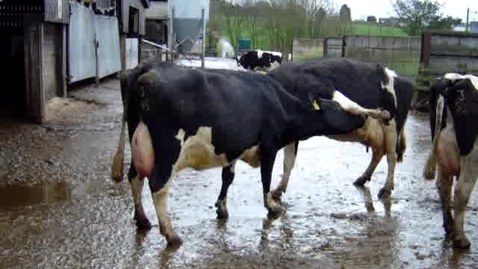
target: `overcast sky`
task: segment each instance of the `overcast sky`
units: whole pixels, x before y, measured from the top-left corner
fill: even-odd
[[[346,4],[350,7],[353,20],[363,18],[365,19],[368,15],[372,15],[378,18],[383,17],[395,16],[390,0],[334,0],[338,9],[342,4]],[[478,0],[438,0],[439,3],[445,3],[441,11],[445,16],[451,16],[461,18],[465,23],[466,19],[466,11],[468,6],[470,9],[470,21],[478,21]]]

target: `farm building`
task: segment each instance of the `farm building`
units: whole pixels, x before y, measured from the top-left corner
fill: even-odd
[[[2,88],[2,98],[0,98],[0,108],[4,116],[26,119],[39,123],[45,121],[45,104],[54,96],[66,96],[68,86],[77,82],[93,79],[99,79],[114,74],[123,68],[134,67],[140,58],[139,41],[145,32],[145,9],[149,7],[148,0],[44,0],[2,0],[0,4],[0,32],[3,41],[0,46],[1,59],[5,59],[0,71],[2,82],[11,86]]]

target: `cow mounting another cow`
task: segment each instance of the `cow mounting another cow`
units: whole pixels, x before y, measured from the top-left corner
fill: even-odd
[[[316,135],[336,135],[350,132],[364,125],[365,117],[347,112],[341,108],[338,102],[315,97],[303,101],[286,92],[279,83],[269,76],[240,71],[197,69],[179,66],[169,63],[152,61],[143,63],[121,75],[121,94],[124,108],[121,134],[117,152],[113,160],[111,176],[118,183],[123,177],[124,143],[124,130],[127,125],[132,154],[132,161],[128,171],[128,177],[132,190],[135,209],[134,217],[139,228],[146,229],[151,227],[143,209],[141,198],[143,179],[147,176],[161,231],[170,246],[178,246],[183,242],[173,229],[167,213],[167,196],[171,180],[178,172],[188,167],[199,170],[223,166],[223,188],[218,198],[218,203],[222,204],[227,194],[228,181],[232,181],[235,163],[240,159],[253,167],[260,167],[263,191],[264,205],[270,213],[279,213],[283,210],[274,200],[270,191],[271,174],[277,151],[294,141],[300,141]]]

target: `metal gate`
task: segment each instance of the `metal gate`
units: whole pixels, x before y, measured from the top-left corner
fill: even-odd
[[[119,71],[121,68],[119,43],[118,22],[116,17],[99,15],[95,15],[92,9],[86,7],[79,3],[74,2],[70,2],[71,8],[71,14],[69,28],[69,62],[68,66],[69,78],[68,82],[69,84],[86,79],[96,77],[101,78]]]

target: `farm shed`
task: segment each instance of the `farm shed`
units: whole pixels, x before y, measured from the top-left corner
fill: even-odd
[[[0,4],[0,34],[2,38],[0,45],[0,51],[2,62],[0,76],[3,85],[11,85],[1,89],[0,108],[5,116],[30,120],[34,122],[41,123],[44,119],[44,105],[52,97],[66,95],[66,72],[67,68],[66,43],[66,32],[69,21],[69,11],[68,0],[2,0]]]

